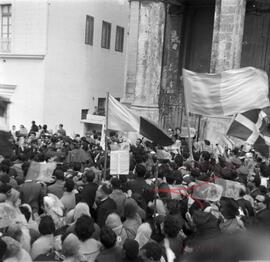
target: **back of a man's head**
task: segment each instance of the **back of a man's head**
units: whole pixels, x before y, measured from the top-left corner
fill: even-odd
[[[144,177],[145,173],[146,173],[146,169],[144,165],[138,164],[136,167],[135,171],[138,177]]]
[[[72,192],[72,191],[74,188],[75,184],[73,180],[71,179],[67,179],[65,183],[65,186],[64,186],[67,192]]]
[[[64,172],[60,169],[56,169],[54,172],[54,176],[55,176],[57,180],[64,180]]]
[[[90,169],[88,170],[84,173],[85,175],[86,180],[89,184],[89,182],[93,182],[95,178],[95,174],[93,170]]]

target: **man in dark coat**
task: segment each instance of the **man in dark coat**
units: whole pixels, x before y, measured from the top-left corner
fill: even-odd
[[[146,188],[146,183],[144,178],[146,171],[146,169],[144,165],[140,164],[138,164],[135,169],[136,177],[136,179],[133,179],[129,181],[127,185],[127,189],[132,191],[132,193],[136,193],[141,194],[143,193],[145,186]]]
[[[105,221],[107,217],[107,216],[110,212],[115,211],[117,210],[117,206],[115,202],[109,196],[112,192],[112,187],[108,184],[104,184],[99,186],[96,195],[96,202],[97,206],[96,213],[96,218],[97,224],[101,227],[103,227],[105,225]]]
[[[256,228],[257,229],[262,232],[270,232],[270,212],[269,205],[267,205],[267,200],[265,195],[260,195],[260,194],[255,197],[255,201],[256,217],[254,225]]]
[[[96,193],[98,186],[97,184],[93,182],[95,178],[95,174],[93,170],[87,170],[85,174],[84,175],[84,179],[85,179],[87,183],[82,190],[81,193],[80,198],[81,196],[81,201],[87,203],[92,214],[93,206],[93,205],[95,201]]]

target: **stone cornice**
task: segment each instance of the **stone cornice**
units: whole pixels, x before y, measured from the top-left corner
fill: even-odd
[[[16,85],[8,84],[1,84],[0,82],[0,96],[4,96],[2,97],[10,99],[13,94],[14,94],[16,87]]]
[[[43,60],[45,56],[44,54],[24,54],[8,53],[0,53],[0,58],[5,59],[34,59]]]

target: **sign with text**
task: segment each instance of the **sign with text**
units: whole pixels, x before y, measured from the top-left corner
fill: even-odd
[[[216,184],[203,181],[197,181],[195,185],[191,187],[193,188],[192,198],[194,198],[209,201],[214,201],[212,202],[219,201],[222,195],[223,190],[222,186]]]
[[[129,151],[125,151],[111,151],[110,154],[110,174],[113,175],[128,175],[129,173],[130,158]]]
[[[50,182],[53,180],[52,175],[56,167],[56,163],[54,162],[47,162],[49,163],[43,162],[38,162],[32,161],[29,168],[27,173],[26,180],[32,180],[36,181],[37,180],[39,181]]]
[[[236,201],[239,197],[239,193],[241,188],[243,187],[241,183],[229,180],[227,180],[220,178],[216,178],[215,181],[216,184],[222,186],[223,190],[222,196],[235,199]]]

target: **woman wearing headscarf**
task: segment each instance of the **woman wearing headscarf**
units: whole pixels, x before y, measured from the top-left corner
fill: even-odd
[[[16,190],[12,188],[7,194],[7,200],[5,201],[7,205],[9,205],[14,211],[16,216],[11,224],[9,228],[9,232],[12,236],[19,235],[17,241],[21,243],[24,249],[28,252],[30,252],[30,245],[31,239],[29,230],[27,226],[27,221],[25,217],[21,212],[19,208],[19,206],[21,202],[20,197],[20,193]]]
[[[135,239],[139,244],[139,249],[140,249],[146,244],[150,241],[152,233],[152,229],[149,223],[144,223],[140,225],[137,231],[137,233]]]
[[[105,225],[110,228],[114,231],[117,237],[117,245],[121,247],[122,247],[124,242],[127,238],[127,234],[126,230],[123,225],[119,215],[115,213],[110,213],[112,214],[109,214],[105,222]]]
[[[5,243],[6,245],[6,249],[5,253],[3,257],[3,262],[32,262],[32,260],[30,256],[21,246],[19,242],[12,238],[5,236],[7,237],[2,237],[2,239]]]
[[[65,257],[65,258],[64,262],[80,262],[79,252],[80,242],[77,236],[72,233],[70,235],[69,233],[63,241],[62,248],[62,252]]]
[[[83,215],[87,215],[87,216],[91,217],[91,216],[88,204],[87,204],[83,202],[79,202],[74,209],[67,213],[67,224],[69,224],[69,226],[67,230],[67,233],[74,233],[75,231],[75,224],[78,219],[79,218]],[[95,222],[94,224],[94,228],[95,230],[92,236],[93,239],[99,240],[100,229],[98,225]]]
[[[29,253],[31,249],[31,238],[29,232],[29,231],[27,228],[23,227],[19,224],[11,224],[7,229],[6,233],[5,235],[11,237],[20,243],[22,248],[23,248]]]
[[[65,222],[63,214],[64,214],[63,211],[64,207],[62,203],[58,197],[50,193],[48,195],[43,198],[44,208],[45,214],[50,215],[52,218],[54,222],[56,230],[62,228],[64,225],[65,227]]]
[[[21,212],[19,208],[19,207],[21,203],[20,197],[20,193],[16,190],[12,188],[9,192],[6,193],[7,198],[5,202],[7,204],[13,208],[15,210],[16,214],[16,222],[21,224],[23,225],[27,225],[27,222],[24,216]]]

